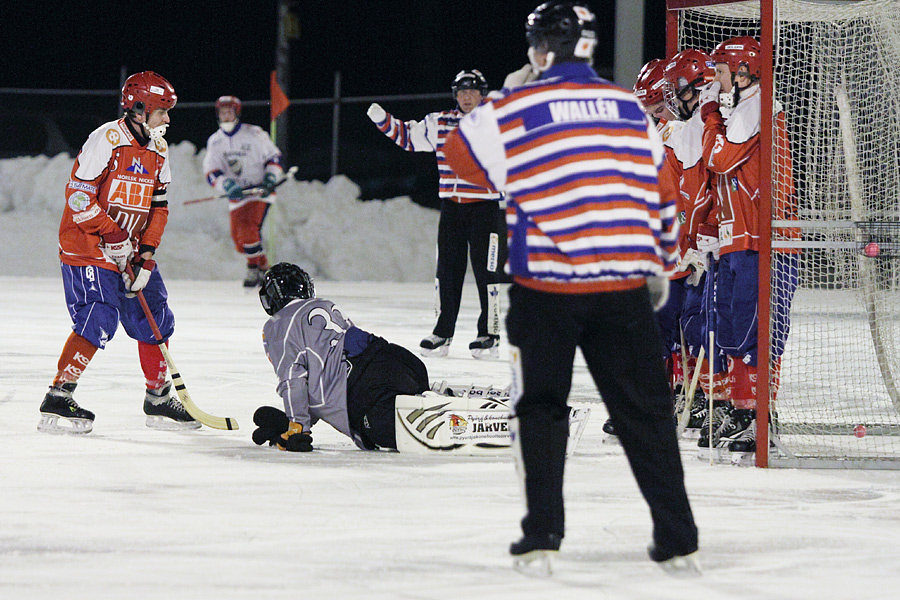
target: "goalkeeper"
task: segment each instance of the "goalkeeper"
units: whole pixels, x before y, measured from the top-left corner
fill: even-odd
[[[429,389],[427,369],[420,359],[404,348],[358,328],[330,301],[316,297],[312,278],[303,270],[294,264],[280,263],[270,269],[263,278],[259,294],[263,308],[271,317],[264,326],[263,341],[266,353],[278,376],[277,390],[283,401],[285,411],[268,406],[260,407],[253,417],[258,428],[253,433],[253,441],[260,445],[267,443],[282,450],[304,452],[312,451],[311,427],[321,419],[349,437],[362,449],[395,448],[394,408],[396,395],[417,395]]]

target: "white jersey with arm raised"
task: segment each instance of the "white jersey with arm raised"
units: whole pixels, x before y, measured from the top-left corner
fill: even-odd
[[[460,120],[464,115],[460,110],[455,110],[428,113],[422,121],[403,121],[387,113],[384,121],[376,124],[380,131],[406,151],[435,153],[439,175],[439,197],[463,204],[488,200],[500,200],[501,194],[497,192],[475,185],[457,176],[446,162],[443,147],[450,132],[457,128]]]
[[[283,170],[281,166],[281,152],[262,128],[241,122],[231,133],[219,129],[209,137],[203,162],[203,167],[207,180],[220,194],[224,194],[223,183],[228,179],[234,179],[242,189],[261,185],[266,172],[274,172],[279,178]],[[272,203],[275,198],[274,193],[263,199],[259,194],[246,196],[244,200],[260,200]],[[240,206],[243,202],[231,202],[229,206],[232,210]]]
[[[342,433],[352,438],[347,409],[347,383],[348,363],[344,356],[344,334],[353,325],[331,301],[313,298],[293,300],[268,320],[263,328],[263,342],[266,353],[278,377],[277,391],[283,400],[285,413],[291,421],[302,424],[305,431],[321,419]]]

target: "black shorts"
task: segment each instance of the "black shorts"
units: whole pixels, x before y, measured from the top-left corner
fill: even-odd
[[[416,395],[428,390],[430,386],[426,367],[418,357],[403,347],[388,342],[382,338],[373,336],[372,340],[364,351],[357,356],[348,359],[350,366],[347,389],[347,403],[350,427],[370,449],[381,448],[396,448],[394,417],[396,395]]]

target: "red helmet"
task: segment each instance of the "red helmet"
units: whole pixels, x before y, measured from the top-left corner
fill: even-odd
[[[714,50],[710,56],[715,63],[727,63],[732,75],[737,74],[741,65],[746,65],[749,75],[759,79],[761,71],[761,47],[757,40],[748,36],[742,36],[727,40],[719,44]]]
[[[664,69],[665,87],[665,98],[667,106],[673,114],[679,115],[683,119],[689,118],[691,114],[686,105],[699,93],[699,89],[708,83],[712,82],[715,76],[715,65],[707,54],[695,49],[685,49],[674,56]],[[686,101],[682,98],[689,89],[693,91],[692,97]]]
[[[231,107],[234,111],[236,116],[240,118],[242,106],[241,101],[235,96],[225,95],[218,98],[215,104],[215,109],[217,114],[222,107]]]
[[[655,105],[664,100],[664,92],[665,80],[663,75],[665,70],[666,62],[659,59],[654,59],[649,62],[641,69],[634,87],[635,96],[639,99],[645,108]]]
[[[127,78],[122,89],[121,107],[125,110],[140,114],[150,114],[157,109],[170,109],[174,107],[177,101],[177,96],[172,85],[160,75],[150,70],[134,74]]]

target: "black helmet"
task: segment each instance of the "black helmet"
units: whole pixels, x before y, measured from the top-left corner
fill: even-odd
[[[275,265],[267,271],[259,292],[260,301],[267,314],[273,315],[279,311],[293,299],[306,299],[315,297],[315,291],[313,282],[309,275],[301,268],[293,264],[283,262]]]
[[[479,70],[461,70],[456,76],[451,86],[454,99],[459,90],[464,89],[475,89],[480,91],[483,97],[488,95],[488,85],[486,79]]]
[[[592,57],[598,36],[596,16],[582,2],[555,2],[551,1],[540,5],[526,18],[526,38],[529,46],[539,51],[548,53],[552,52],[556,63],[581,59],[589,61]]]

